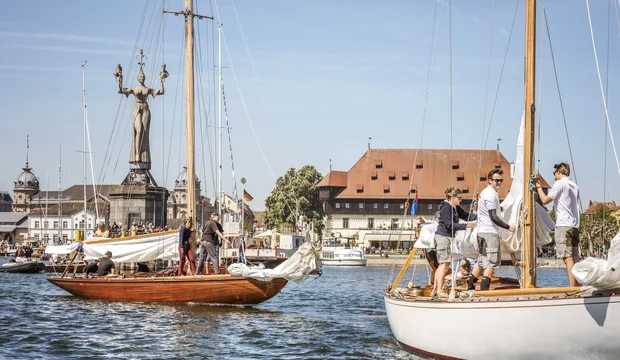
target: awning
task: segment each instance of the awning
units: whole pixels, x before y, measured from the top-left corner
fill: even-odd
[[[366,234],[363,240],[364,242],[369,241],[367,242],[376,241],[401,241],[399,242],[408,241],[412,241],[414,235],[412,234]]]
[[[0,225],[0,233],[8,233],[14,231],[16,228],[16,226],[14,225]]]

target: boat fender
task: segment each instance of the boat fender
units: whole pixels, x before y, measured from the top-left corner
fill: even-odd
[[[285,257],[285,254],[283,253],[279,253],[279,255],[277,256],[281,257]]]
[[[483,276],[481,281],[480,290],[483,291],[489,290],[490,286],[491,279],[489,277]]]

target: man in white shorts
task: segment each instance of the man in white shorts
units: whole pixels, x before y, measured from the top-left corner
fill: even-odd
[[[575,182],[568,177],[570,174],[570,166],[566,163],[554,164],[554,175],[555,181],[552,187],[546,195],[543,191],[539,179],[536,184],[537,191],[541,200],[545,205],[553,201],[554,205],[556,219],[555,236],[555,241],[557,256],[563,259],[566,266],[570,286],[575,287],[580,286],[572,274],[572,269],[575,263],[579,262],[579,231],[580,221],[579,217],[581,212],[579,189]]]
[[[480,290],[489,290],[491,279],[495,268],[499,266],[501,262],[500,241],[499,229],[500,227],[512,232],[515,232],[515,226],[507,224],[499,218],[500,204],[497,191],[501,186],[503,182],[503,169],[493,169],[488,174],[487,179],[488,185],[480,194],[478,212],[478,226],[477,240],[480,255],[468,282],[468,290],[473,290],[483,268],[485,270],[481,281]]]

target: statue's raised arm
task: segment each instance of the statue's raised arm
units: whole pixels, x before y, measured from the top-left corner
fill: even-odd
[[[128,97],[132,92],[131,88],[122,88],[123,82],[122,66],[118,63],[114,73],[113,74],[115,77],[115,79],[118,84],[118,93],[124,94]]]
[[[162,69],[159,75],[160,75],[160,88],[159,90],[151,89],[151,94],[153,98],[158,95],[163,95],[164,93],[164,84],[165,80],[169,75],[169,74],[166,70],[166,64],[162,64]]]

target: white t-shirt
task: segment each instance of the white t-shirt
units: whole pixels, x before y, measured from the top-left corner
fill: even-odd
[[[478,208],[478,222],[477,227],[478,233],[488,233],[499,234],[497,226],[492,221],[490,215],[491,211],[498,211],[500,208],[500,204],[497,192],[493,187],[489,185],[480,193]]]
[[[580,211],[580,199],[578,185],[567,177],[561,179],[556,181],[548,192],[548,197],[553,198],[556,218],[556,226],[565,226],[577,228],[580,226],[580,221],[579,217]]]

